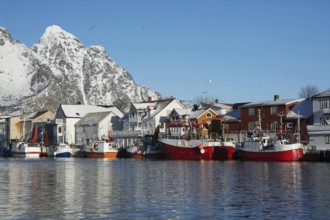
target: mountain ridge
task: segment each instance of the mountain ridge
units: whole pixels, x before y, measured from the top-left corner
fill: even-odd
[[[148,101],[148,97],[155,99],[162,97],[159,93],[141,85],[137,85],[131,74],[113,60],[109,55],[104,47],[100,46],[92,46],[85,48],[78,38],[72,34],[65,31],[60,27],[55,24],[46,28],[38,43],[34,44],[29,48],[13,38],[9,32],[4,28],[0,28],[0,74],[3,79],[0,83],[0,110],[4,113],[8,113],[20,110],[24,112],[28,111],[44,110],[42,109],[55,110],[59,104],[73,104],[80,102],[84,104],[103,105],[115,105],[122,110],[127,110],[130,102]]]

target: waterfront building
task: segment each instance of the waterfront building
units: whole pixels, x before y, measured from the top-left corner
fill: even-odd
[[[75,124],[75,136],[76,144],[79,145],[89,144],[92,141],[103,140],[107,140],[111,139],[110,132],[114,130],[120,130],[123,128],[121,118],[123,114],[116,115],[120,112],[106,111],[108,112],[94,112],[88,113],[77,122]]]
[[[227,113],[224,117],[223,123],[225,128],[225,132],[227,137],[236,142],[242,142],[244,137],[247,132],[250,132],[254,129],[256,121],[258,121],[258,110],[261,110],[261,120],[262,124],[261,127],[270,135],[275,134],[277,130],[284,129],[293,132],[302,141],[307,142],[308,138],[307,125],[311,123],[312,113],[312,104],[310,99],[279,99],[279,95],[275,95],[273,100],[252,102],[237,104],[237,107],[233,107],[233,110]]]
[[[146,135],[154,135],[156,128],[159,128],[160,133],[165,133],[166,128],[168,125],[168,117],[170,112],[174,109],[184,109],[183,104],[179,100],[172,98],[168,99],[164,99],[152,101],[150,98],[147,102],[135,103],[131,103],[129,111],[122,119],[123,121],[123,128],[124,129],[110,132],[110,135],[117,141],[119,140],[125,148],[130,146],[138,139]]]
[[[107,112],[111,111],[119,117],[123,117],[123,113],[116,107],[112,106],[107,107],[91,105],[75,104],[77,105],[60,105],[56,110],[54,123],[55,129],[54,135],[56,140],[56,144],[63,142],[70,144],[75,144],[76,142],[75,128],[75,124],[84,116],[89,113],[94,113]]]
[[[313,124],[308,126],[307,126],[309,137],[309,145],[313,146],[314,147],[318,150],[325,151],[330,151],[330,89],[323,91],[312,97],[313,115]]]

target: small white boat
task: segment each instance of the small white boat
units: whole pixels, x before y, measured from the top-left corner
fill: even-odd
[[[74,152],[70,145],[63,143],[61,143],[57,146],[48,148],[48,150],[47,152],[49,157],[70,157],[72,156]]]

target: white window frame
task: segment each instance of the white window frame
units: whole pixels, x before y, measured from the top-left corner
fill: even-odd
[[[276,115],[278,111],[278,110],[277,106],[271,106],[271,115]]]
[[[253,107],[249,107],[248,110],[248,115],[250,116],[255,115],[255,108]]]
[[[322,100],[318,101],[320,102],[320,109],[329,109],[330,107],[330,99],[325,99],[327,100]]]

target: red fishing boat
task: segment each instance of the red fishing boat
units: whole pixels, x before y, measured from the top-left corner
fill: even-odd
[[[230,142],[224,142],[219,138],[201,138],[196,136],[196,128],[191,126],[181,125],[177,125],[173,127],[170,127],[167,135],[163,137],[159,137],[158,141],[163,148],[165,152],[167,159],[180,160],[232,160],[235,147],[234,143]]]
[[[237,148],[239,158],[244,160],[263,161],[295,161],[300,160],[303,156],[303,148],[302,144],[298,142],[294,136],[290,132],[284,131],[280,128],[279,132],[273,136],[266,135],[261,128],[261,122],[260,111],[259,113],[259,119],[256,123],[255,128],[252,133],[248,133],[242,145]]]
[[[229,142],[225,142],[208,140],[197,139],[193,140],[178,139],[164,138],[159,138],[159,142],[164,149],[167,158],[175,160],[232,160],[235,147],[233,143]]]

